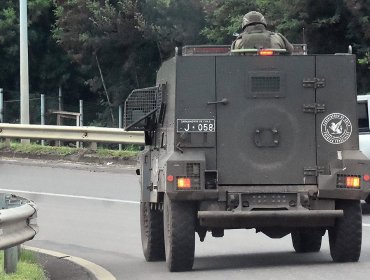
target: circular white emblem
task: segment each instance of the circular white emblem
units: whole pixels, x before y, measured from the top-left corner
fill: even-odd
[[[324,118],[321,124],[321,131],[322,135],[326,141],[332,144],[341,144],[347,141],[351,135],[352,131],[352,126],[351,122],[348,117],[340,113],[332,113]]]

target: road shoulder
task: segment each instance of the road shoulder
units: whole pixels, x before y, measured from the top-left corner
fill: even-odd
[[[100,266],[84,259],[68,255],[58,252],[27,246],[23,246],[24,249],[32,251],[37,253],[40,265],[44,268],[48,275],[50,279],[57,280],[63,280],[67,279],[72,280],[117,280],[111,273]]]

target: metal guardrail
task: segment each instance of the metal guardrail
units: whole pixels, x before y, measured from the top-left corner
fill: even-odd
[[[37,209],[36,204],[21,197],[8,194],[0,194],[0,250],[4,250],[4,269],[6,273],[14,273],[16,270],[18,259],[18,250],[17,246],[25,242],[34,238],[38,231],[37,218]]]
[[[86,127],[57,126],[51,125],[32,125],[12,124],[0,123],[0,138],[36,139],[51,140],[77,141],[86,142],[99,142],[108,143],[131,144],[137,144],[142,145],[145,143],[144,138],[144,132],[133,131],[128,132],[122,129],[116,128]]]

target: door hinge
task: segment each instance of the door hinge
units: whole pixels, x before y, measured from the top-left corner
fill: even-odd
[[[317,166],[313,167],[305,167],[304,170],[304,176],[318,176],[319,174],[323,174],[325,170],[325,168],[321,166]]]
[[[325,104],[322,104],[315,103],[311,104],[303,104],[303,112],[308,113],[315,113],[313,114],[321,113],[325,112]]]
[[[310,79],[304,79],[302,84],[304,88],[315,88],[313,89],[321,88],[325,87],[326,83],[324,78],[315,78],[317,77]]]

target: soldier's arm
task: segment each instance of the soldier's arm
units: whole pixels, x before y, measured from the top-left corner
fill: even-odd
[[[285,47],[285,48],[289,54],[293,53],[294,49],[293,45],[290,43],[286,37],[279,33],[276,33],[280,36],[284,43]]]
[[[235,40],[234,40],[231,46],[232,51],[234,49],[240,49],[240,47],[241,39],[237,39]]]

